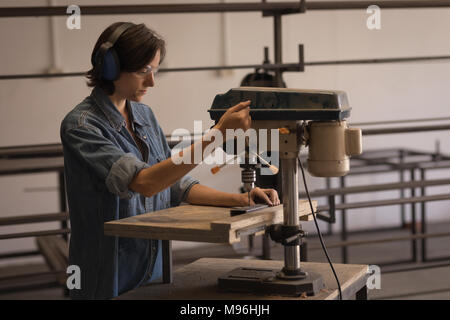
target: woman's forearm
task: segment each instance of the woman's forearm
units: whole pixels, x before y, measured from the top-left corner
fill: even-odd
[[[217,190],[200,184],[195,184],[190,190],[186,199],[187,202],[191,204],[201,205],[222,206],[228,207],[237,206],[242,206],[247,205],[246,200],[245,194],[240,194],[228,193]]]
[[[202,137],[202,139],[193,144],[189,147],[184,149],[174,156],[152,166],[141,170],[130,183],[129,188],[149,198],[174,184],[193,169],[203,160],[204,153],[207,146],[215,141],[209,138]]]
[[[171,186],[179,180],[196,166],[195,164],[181,164],[177,165],[172,162],[171,158],[169,158],[148,168],[142,169],[135,177],[130,184],[129,188],[147,197],[151,197]]]

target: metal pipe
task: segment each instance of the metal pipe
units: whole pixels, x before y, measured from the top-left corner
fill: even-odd
[[[81,15],[110,15],[133,14],[173,14],[178,13],[182,14],[193,13],[212,13],[235,12],[261,12],[266,11],[275,12],[300,11],[300,2],[261,3],[209,3],[202,4],[200,3],[182,4],[164,4],[142,5],[116,5],[94,6],[81,6]],[[21,17],[54,16],[67,16],[67,6],[42,7],[22,7],[0,8],[0,17]]]
[[[342,208],[341,213],[341,240],[343,241],[347,241],[347,227],[346,210]],[[343,246],[341,251],[342,261],[344,263],[348,263],[348,251],[346,246]],[[341,176],[340,179],[341,188],[345,188],[345,176]],[[344,204],[346,203],[346,198],[345,194],[341,194],[341,203]]]
[[[31,251],[23,251],[7,253],[0,254],[0,260],[2,259],[15,258],[29,256],[41,255],[41,252],[37,250],[33,250]]]
[[[405,182],[403,165],[404,163],[404,153],[405,153],[403,149],[399,150],[399,157],[400,165],[401,165],[399,169],[400,183],[404,183]],[[406,214],[405,205],[401,203],[400,208],[401,228],[405,228],[404,227],[406,223]],[[400,188],[400,198],[404,198],[405,196],[405,192],[404,187]]]
[[[350,175],[373,174],[378,173],[386,173],[390,172],[397,171],[400,166],[398,165],[393,165],[389,167],[391,168],[374,169],[366,170],[355,170],[355,168],[354,168],[347,174]],[[443,164],[433,161],[431,162],[416,164],[413,165],[419,168],[434,169],[446,169],[450,168],[450,163],[446,162]],[[385,168],[388,165],[384,165]]]
[[[277,65],[282,63],[282,15],[278,13],[273,16],[274,22],[273,24],[274,28],[274,61]],[[278,70],[275,70],[275,76],[278,88],[279,87],[283,87],[282,73],[283,73],[280,69],[276,69]]]
[[[292,159],[281,159],[282,174],[283,206],[284,225],[289,226],[299,226],[298,205],[298,161],[297,157]],[[298,244],[293,246],[284,246],[285,269],[292,271],[300,269],[300,249]]]
[[[421,181],[401,182],[381,184],[371,185],[367,185],[352,187],[325,189],[312,192],[309,194],[313,197],[327,196],[332,195],[361,193],[379,191],[383,191],[397,189],[403,189],[419,187],[430,186],[446,185],[450,185],[450,179],[433,179],[435,180]],[[306,197],[306,193],[300,193],[299,196],[301,198]]]
[[[0,287],[0,293],[7,293],[9,294],[14,292],[23,291],[27,291],[39,289],[40,290],[47,288],[57,287],[62,285],[56,280],[54,276],[47,276],[47,278],[43,280],[39,279],[35,281],[28,281],[27,283],[23,282],[19,285],[3,286]]]
[[[426,218],[426,204],[425,202],[421,202],[421,232],[422,234],[426,234],[426,227],[427,223]],[[426,240],[424,237],[421,242],[422,262],[425,262],[427,259],[427,245]],[[426,172],[424,168],[420,168],[421,176],[421,180],[425,182],[426,176]],[[421,196],[426,196],[426,193],[425,186],[421,186]]]
[[[296,201],[298,193],[298,171],[297,167],[298,163],[296,158],[292,159],[281,159],[283,167],[283,172],[282,170],[283,178],[283,185],[282,187],[284,192],[283,201],[284,220],[284,224],[290,226],[295,226],[299,225],[298,212],[298,201]]]
[[[450,194],[440,194],[438,195],[426,196],[396,199],[381,200],[375,201],[359,202],[347,204],[337,204],[335,207],[336,210],[351,209],[356,209],[373,207],[384,206],[389,206],[399,204],[414,203],[428,201],[435,201],[450,200]],[[325,212],[329,210],[329,207],[325,206],[320,206],[317,208],[317,212]]]
[[[285,63],[261,64],[222,66],[208,66],[192,67],[170,68],[160,69],[159,72],[178,72],[201,71],[229,70],[238,69],[263,69],[268,70],[299,71],[305,66],[343,65],[348,64],[367,64],[390,63],[404,62],[441,60],[450,59],[450,56],[433,56],[429,57],[407,57],[391,58],[369,59],[346,60],[336,61],[324,61],[297,63]],[[39,78],[51,78],[74,77],[85,76],[86,72],[69,72],[67,73],[46,73],[7,75],[0,75],[0,80],[30,79]],[[298,50],[301,51],[302,47]]]
[[[361,9],[366,9],[371,5],[376,5],[383,9],[397,9],[420,8],[429,8],[450,7],[450,1],[444,0],[411,0],[407,1],[403,0],[398,1],[392,0],[387,0],[383,1],[322,1],[312,2],[306,3],[306,10],[338,10]]]
[[[0,281],[10,280],[17,279],[21,279],[33,277],[42,276],[48,276],[46,275],[58,277],[59,276],[67,276],[65,270],[57,270],[53,271],[47,271],[31,273],[21,274],[8,275],[0,277]]]
[[[387,121],[369,122],[351,123],[348,125],[352,126],[358,126],[379,125],[391,124],[404,123],[422,122],[437,121],[446,121],[450,120],[450,117],[442,117],[438,118],[434,118],[414,119],[397,120]]]
[[[412,201],[411,206],[411,231],[412,235],[413,235],[417,234],[416,225],[416,203]],[[413,240],[412,238],[411,245],[412,262],[417,262],[417,242],[414,238]],[[415,181],[415,168],[411,168],[413,169],[410,169],[410,175],[411,181]],[[411,198],[415,198],[415,189],[413,186],[411,189]]]
[[[4,217],[0,218],[0,226],[13,225],[18,224],[37,223],[41,222],[58,221],[65,220],[69,219],[69,215],[66,211],[62,213],[55,213],[35,215],[18,216],[12,217]]]
[[[376,58],[362,59],[344,60],[324,61],[308,62],[304,65],[311,66],[335,65],[354,64],[368,64],[391,63],[406,62],[423,61],[442,60],[446,59],[450,59],[450,56],[426,56],[422,57],[407,57],[385,58]]]
[[[276,12],[285,14],[288,13],[300,13],[302,9],[302,5],[300,1],[293,2],[260,2],[240,3],[178,4],[129,5],[84,6],[80,6],[82,15],[110,15],[133,14],[143,14],[206,13],[235,12]],[[417,0],[403,1],[385,0],[383,1],[330,1],[306,2],[305,7],[306,11],[317,10],[342,10],[365,9],[371,5],[376,5],[383,9],[433,8],[450,7],[450,0]],[[67,16],[67,6],[41,7],[16,7],[0,8],[0,17],[28,17],[51,16]]]
[[[450,130],[450,125],[437,125],[433,126],[418,126],[414,127],[392,128],[370,129],[363,129],[362,131],[362,135],[377,135],[384,134],[405,133],[411,133],[416,132],[431,131]]]
[[[6,234],[0,235],[0,240],[7,239],[21,238],[30,237],[34,237],[52,235],[65,234],[70,233],[70,229],[60,229],[56,230],[39,231],[33,232],[26,232],[22,233]]]
[[[49,38],[50,42],[51,60],[51,64],[48,69],[49,70],[56,70],[61,66],[60,59],[59,51],[60,45],[58,42],[57,30],[56,19],[58,19],[54,17],[50,17],[49,20],[49,28],[50,36]],[[47,0],[47,2],[49,6],[50,7],[54,6],[54,0]]]
[[[192,67],[172,68],[168,68],[160,69],[159,72],[178,72],[201,71],[227,70],[242,69],[255,69],[276,70],[281,69],[289,71],[290,70],[296,70],[300,67],[300,63],[289,63],[283,64],[257,64],[245,65],[223,66],[214,66]],[[37,78],[49,78],[70,77],[74,77],[85,76],[87,72],[69,72],[67,73],[45,73],[29,74],[7,75],[0,75],[0,80],[30,79]]]
[[[326,235],[331,235],[333,234],[332,225],[335,221],[332,221],[335,216],[335,212],[334,208],[335,202],[335,197],[334,195],[330,195],[326,198],[328,198],[327,203],[330,208],[329,215],[330,217],[328,225],[328,234]],[[326,190],[331,189],[331,179],[332,178],[328,177],[326,179]],[[303,198],[302,196],[299,197]]]
[[[403,241],[407,241],[416,239],[433,238],[442,237],[446,237],[450,236],[450,232],[446,232],[444,233],[417,234],[406,236],[390,238],[385,239],[365,240],[360,240],[340,242],[333,243],[327,244],[327,248],[338,248],[344,246],[353,246],[371,244],[385,243],[390,242]],[[314,250],[321,249],[321,246],[310,246],[309,248]]]
[[[59,156],[63,155],[63,149],[61,143],[56,143],[54,144],[48,144],[32,145],[18,146],[0,147],[0,158],[5,158],[26,157],[35,157]]]

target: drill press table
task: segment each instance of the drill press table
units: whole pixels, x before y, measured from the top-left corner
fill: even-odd
[[[236,216],[230,217],[230,208],[224,207],[185,205],[126,218],[105,223],[104,228],[105,235],[138,238],[216,243],[227,243],[231,244],[240,241],[240,236],[251,234],[263,233],[266,226],[283,222],[283,204]],[[307,200],[299,200],[299,214],[300,220],[307,221],[312,219],[310,207]],[[317,209],[317,201],[313,201],[313,209]]]

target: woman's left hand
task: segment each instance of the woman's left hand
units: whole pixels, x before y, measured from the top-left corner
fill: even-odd
[[[273,206],[280,205],[280,199],[279,199],[277,191],[273,189],[262,189],[258,187],[254,187],[250,192],[250,206],[254,205],[257,203],[265,203],[269,205],[269,206]],[[249,205],[248,204],[248,193],[244,193],[243,196],[245,196],[245,206]]]

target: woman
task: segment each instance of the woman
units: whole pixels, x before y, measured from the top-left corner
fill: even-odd
[[[235,194],[223,192],[202,185],[187,174],[196,164],[175,164],[164,135],[151,109],[140,102],[147,91],[155,86],[155,75],[165,54],[165,42],[143,24],[138,25],[120,22],[110,25],[100,36],[92,53],[92,68],[87,74],[89,86],[94,87],[91,94],[72,110],[62,121],[60,134],[64,150],[65,168],[71,227],[69,264],[79,266],[81,271],[81,288],[71,290],[71,297],[85,299],[112,298],[126,291],[160,278],[162,273],[161,243],[157,240],[111,237],[103,236],[103,224],[109,221],[176,206],[183,203],[223,206],[248,206],[248,194]],[[224,133],[226,129],[250,128],[249,102],[243,102],[229,109],[214,128]],[[252,205],[257,198],[271,205],[280,204],[276,190],[255,188],[250,193]],[[199,142],[202,150],[211,142],[203,139]]]

